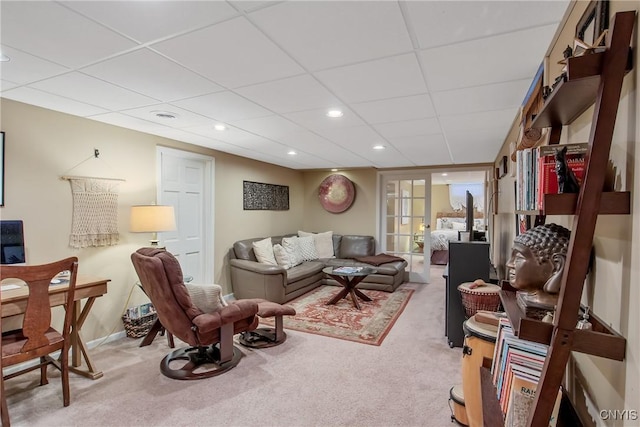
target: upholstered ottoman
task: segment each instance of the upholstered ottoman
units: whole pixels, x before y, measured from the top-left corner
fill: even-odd
[[[257,315],[261,318],[275,317],[275,325],[273,328],[269,327],[261,327],[251,331],[246,331],[241,333],[238,342],[246,347],[255,348],[263,348],[275,346],[280,344],[286,340],[286,334],[283,327],[283,315],[295,315],[297,311],[292,307],[287,305],[283,305],[263,299],[247,299],[258,304],[258,311]]]

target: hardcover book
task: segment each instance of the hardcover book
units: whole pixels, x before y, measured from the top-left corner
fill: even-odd
[[[558,181],[555,164],[555,155],[558,150],[567,147],[567,152],[566,157],[568,165],[575,175],[580,185],[583,179],[586,165],[586,155],[588,151],[588,143],[578,143],[574,144],[554,145],[541,146],[538,150],[538,171],[537,175],[538,205],[539,210],[544,209],[544,194],[558,194]]]

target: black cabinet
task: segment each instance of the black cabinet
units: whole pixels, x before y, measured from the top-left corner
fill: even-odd
[[[449,242],[449,263],[447,267],[446,286],[445,327],[445,332],[450,347],[462,347],[464,340],[463,323],[466,318],[460,294],[457,288],[462,282],[471,282],[479,278],[489,283],[490,272],[489,243],[474,241],[470,242]]]

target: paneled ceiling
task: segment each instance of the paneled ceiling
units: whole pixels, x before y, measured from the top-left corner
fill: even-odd
[[[374,167],[386,168],[467,164],[493,162],[569,3],[565,0],[545,1],[145,1],[1,1],[1,97],[295,169]],[[325,114],[332,109],[342,110],[343,117],[331,118]]]

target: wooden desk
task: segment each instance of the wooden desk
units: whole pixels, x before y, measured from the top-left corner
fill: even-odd
[[[71,363],[70,370],[91,379],[97,379],[103,376],[103,371],[97,371],[92,362],[86,346],[80,334],[83,325],[95,300],[107,292],[107,284],[111,279],[99,279],[79,275],[76,280],[76,288],[74,298],[74,312],[71,331]],[[5,290],[1,292],[1,317],[5,318],[25,313],[28,297],[27,287],[22,285],[20,289]],[[51,307],[64,305],[69,284],[64,283],[57,285],[51,285],[49,289]],[[80,369],[83,357],[88,369]],[[82,299],[88,299],[82,307]]]

